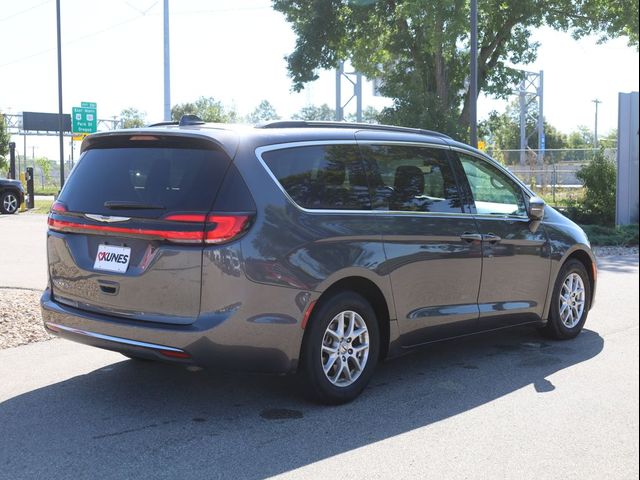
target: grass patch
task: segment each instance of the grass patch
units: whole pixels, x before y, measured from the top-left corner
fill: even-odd
[[[593,246],[638,246],[639,242],[639,225],[634,225],[628,225],[612,227],[608,227],[596,225],[581,225]]]
[[[45,195],[49,196],[53,195],[57,195],[59,190],[60,190],[59,187],[51,186],[53,187],[46,187],[34,188],[34,195]]]
[[[53,202],[50,200],[44,200],[36,199],[34,203],[34,208],[28,211],[33,213],[48,214],[50,209]]]

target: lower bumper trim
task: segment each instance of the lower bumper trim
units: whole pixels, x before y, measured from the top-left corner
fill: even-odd
[[[156,350],[163,352],[172,352],[178,355],[169,355],[184,358],[190,356],[185,352],[178,348],[134,340],[97,333],[70,327],[50,322],[45,322],[46,327],[54,331],[61,331],[112,342],[128,345]]]

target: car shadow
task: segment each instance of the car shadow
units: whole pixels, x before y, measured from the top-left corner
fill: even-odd
[[[599,355],[605,342],[597,332],[586,330],[572,342],[558,342],[542,339],[534,329],[526,328],[501,331],[437,344],[380,366],[368,389],[351,404],[329,408],[304,401],[295,377],[275,377],[187,370],[180,367],[130,360],[114,363],[94,371],[11,398],[0,405],[0,478],[55,478],[73,476],[79,478],[185,477],[190,478],[261,478],[285,472],[458,415],[526,387],[544,395],[556,388],[550,376]]]

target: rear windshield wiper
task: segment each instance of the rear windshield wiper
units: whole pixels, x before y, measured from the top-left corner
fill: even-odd
[[[104,207],[115,210],[120,209],[154,209],[158,210],[165,209],[165,207],[161,205],[156,204],[152,204],[140,202],[118,201],[104,201]]]

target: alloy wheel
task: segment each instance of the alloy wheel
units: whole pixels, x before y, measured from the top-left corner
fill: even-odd
[[[565,327],[569,328],[573,328],[578,325],[583,316],[585,305],[585,288],[581,276],[576,273],[570,273],[566,278],[560,290],[559,307],[560,318]]]
[[[327,327],[323,336],[321,352],[321,362],[325,376],[334,386],[346,387],[352,384],[360,377],[366,366],[369,355],[369,333],[365,320],[356,312],[347,310],[336,314]]]

